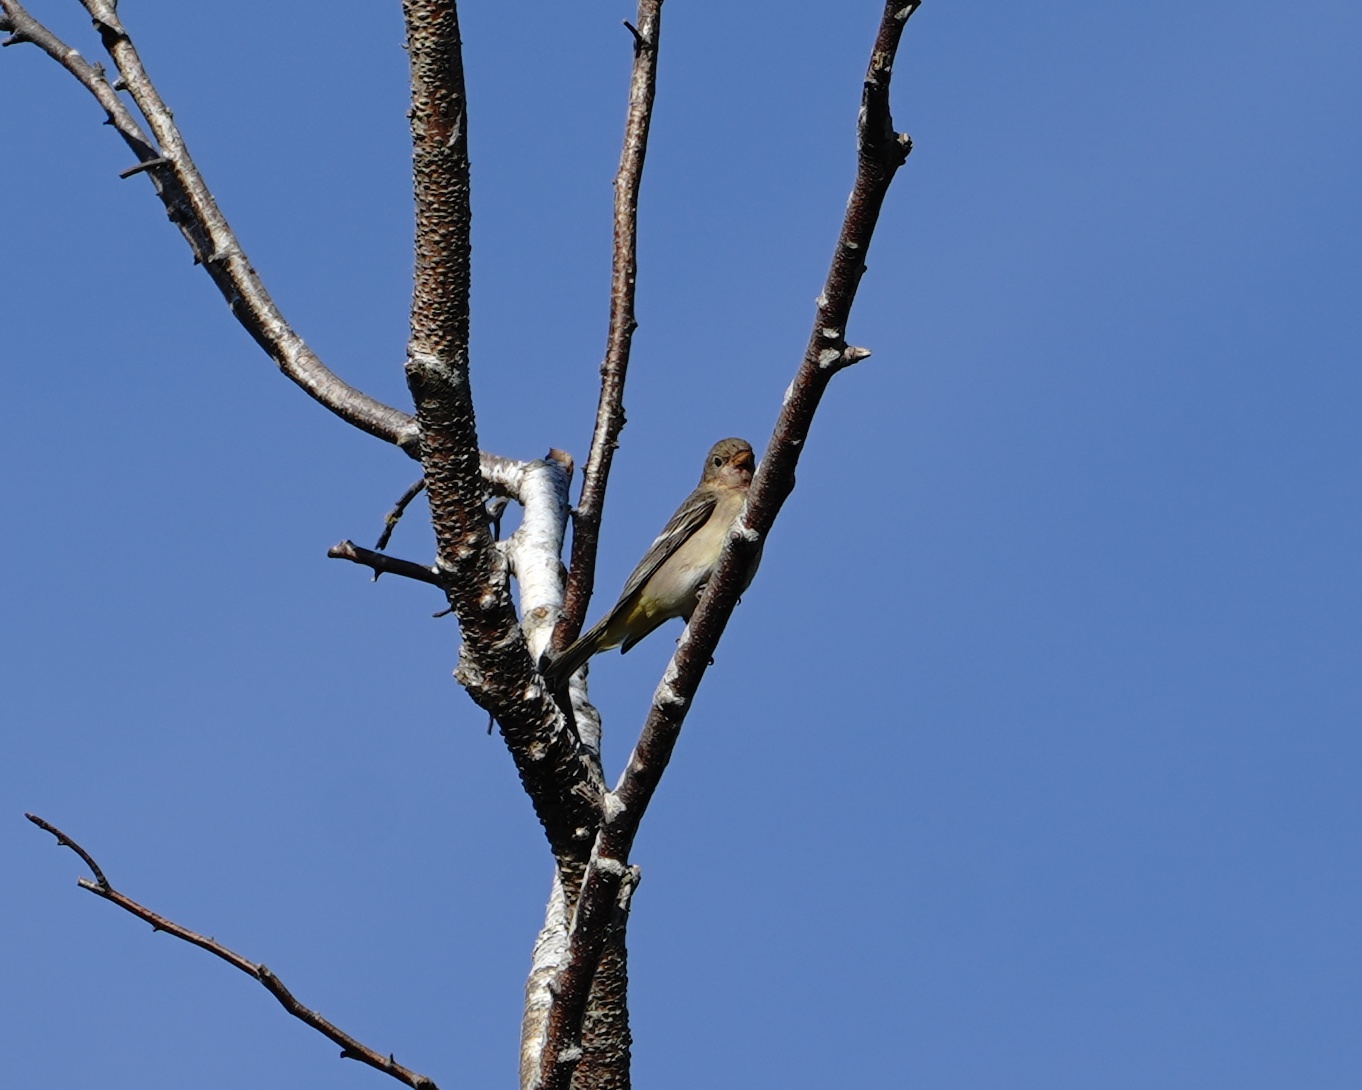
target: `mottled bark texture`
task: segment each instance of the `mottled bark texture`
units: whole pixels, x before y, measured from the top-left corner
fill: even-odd
[[[628,1090],[630,1083],[631,1037],[628,1008],[627,933],[627,912],[619,910],[607,928],[605,939],[590,993],[581,1031],[582,1055],[573,1074],[571,1086],[576,1090]]]
[[[437,547],[436,566],[444,577],[447,600],[459,620],[463,642],[455,677],[498,723],[555,854],[562,861],[582,859],[597,821],[602,784],[591,759],[539,678],[511,599],[506,561],[493,544],[487,525],[469,373],[470,202],[467,111],[457,11],[444,0],[407,0],[404,5],[411,76],[411,121],[416,222],[414,282],[406,369],[420,435],[420,450]]]

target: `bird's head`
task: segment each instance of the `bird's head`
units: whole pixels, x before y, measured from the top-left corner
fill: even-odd
[[[713,445],[706,458],[701,484],[715,483],[725,487],[747,488],[751,483],[755,462],[753,449],[747,441],[739,438],[726,438]]]

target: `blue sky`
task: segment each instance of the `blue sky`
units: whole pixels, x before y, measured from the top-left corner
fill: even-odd
[[[895,118],[917,144],[887,203],[849,335],[876,354],[834,381],[757,580],[733,620],[636,847],[644,874],[631,929],[636,1084],[649,1087],[878,1085],[954,1090],[1355,1087],[1362,1076],[1359,743],[1359,287],[1359,8],[1346,4],[1019,5],[927,2],[911,22],[896,74]],[[385,1082],[282,1014],[258,985],[74,888],[80,863],[20,818],[33,809],[86,843],[120,889],[272,967],[306,1003],[448,1088],[511,1084],[521,988],[549,880],[549,857],[505,751],[451,677],[457,634],[432,592],[324,559],[340,537],[369,540],[414,471],[405,458],[332,419],[285,382],[239,329],[173,229],[84,91],[30,47],[0,54],[5,396],[0,407],[4,568],[0,806],[0,1038],[15,1085],[374,1087]],[[878,4],[671,2],[665,12],[660,92],[643,202],[639,319],[625,430],[606,515],[598,614],[696,475],[708,444],[733,433],[763,444],[802,348],[851,178],[855,105]],[[408,145],[399,5],[240,2],[232,10],[144,0],[121,11],[247,251],[293,323],[337,372],[399,404],[410,264]],[[484,446],[517,457],[587,449],[605,328],[610,200],[629,59],[626,3],[464,5],[475,193],[474,382]],[[624,758],[671,645],[664,635],[592,667],[613,772]],[[91,57],[98,48],[76,3],[31,4]],[[429,537],[413,518],[392,550],[426,558]]]

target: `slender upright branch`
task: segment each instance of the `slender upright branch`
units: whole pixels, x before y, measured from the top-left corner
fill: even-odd
[[[635,749],[615,789],[606,796],[603,822],[592,851],[548,1017],[537,1085],[542,1090],[567,1090],[580,1049],[577,1041],[592,981],[623,884],[630,873],[628,858],[639,824],[672,753],[686,715],[744,585],[744,577],[794,484],[794,472],[823,392],[834,373],[870,355],[866,350],[846,344],[845,331],[883,199],[895,174],[912,148],[908,135],[895,132],[889,107],[889,89],[893,63],[905,24],[921,0],[887,0],[864,82],[858,125],[858,163],[856,177],[805,355],[785,396],[773,433],[723,554],[659,684]]]
[[[207,951],[260,982],[287,1012],[318,1031],[342,1048],[341,1057],[362,1062],[418,1090],[438,1090],[434,1081],[405,1067],[362,1043],[298,1001],[279,979],[265,965],[252,962],[212,939],[190,930],[152,911],[113,888],[88,852],[58,828],[32,813],[25,815],[29,821],[55,836],[59,844],[70,848],[78,854],[94,874],[95,880],[77,879],[81,887],[114,904],[147,923],[156,931],[164,932]]]
[[[419,425],[420,449],[437,548],[436,566],[444,577],[449,604],[459,619],[463,642],[455,677],[498,723],[560,864],[585,859],[598,818],[603,785],[592,761],[539,677],[509,592],[507,559],[493,544],[488,529],[469,373],[468,332],[469,323],[470,213],[467,107],[456,5],[448,0],[403,0],[412,88],[411,119],[416,227],[414,284],[406,371]]]
[[[117,17],[114,0],[82,0],[126,86],[152,133],[148,137],[101,72],[29,15],[16,0],[0,0],[12,32],[11,42],[31,42],[71,73],[101,104],[111,124],[136,156],[139,163],[124,174],[145,173],[175,223],[227,302],[234,316],[288,377],[326,408],[360,429],[415,453],[417,440],[413,418],[349,386],[328,369],[286,321],[252,267],[189,154],[170,111],[149,78],[127,31]]]
[[[633,34],[634,56],[621,158],[615,179],[613,255],[607,347],[600,370],[601,386],[593,438],[583,473],[583,484],[574,516],[571,561],[563,615],[554,634],[554,644],[560,651],[579,634],[592,595],[599,536],[609,472],[625,417],[623,394],[633,335],[637,325],[634,306],[637,269],[637,209],[655,92],[662,0],[638,0],[637,27],[627,25]]]
[[[561,651],[580,633],[593,592],[597,552],[609,472],[624,420],[623,394],[636,321],[635,308],[638,203],[655,94],[662,0],[639,0],[635,25],[626,23],[633,39],[633,61],[620,162],[614,182],[613,248],[608,332],[595,425],[573,521],[572,553],[563,609],[553,632],[553,646]],[[610,930],[606,955],[600,961],[585,1013],[580,1085],[601,1089],[629,1087],[630,1033],[627,1002],[626,912],[621,912]],[[522,1035],[522,1087],[536,1074],[546,1023],[527,990],[526,1017]],[[600,718],[587,699],[585,682],[579,675],[569,683],[568,693],[582,740],[599,750]],[[580,871],[572,873],[568,905],[576,901]],[[531,979],[553,980],[553,976],[532,973]]]

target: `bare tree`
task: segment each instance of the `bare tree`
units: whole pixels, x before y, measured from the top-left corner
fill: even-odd
[[[630,759],[611,789],[600,760],[601,719],[589,701],[584,671],[556,693],[540,669],[579,634],[592,596],[598,541],[612,459],[623,423],[623,395],[634,329],[637,211],[657,74],[663,0],[640,0],[632,32],[634,55],[623,147],[616,181],[610,319],[595,426],[575,507],[568,505],[573,460],[555,449],[541,459],[521,461],[480,452],[469,382],[469,193],[468,128],[458,16],[454,0],[405,0],[416,213],[415,278],[405,369],[413,407],[411,413],[380,403],[337,378],[284,319],[231,230],[110,0],[81,0],[118,75],[112,79],[38,22],[15,0],[0,0],[6,44],[31,44],[59,64],[94,96],[136,160],[123,175],[143,174],[240,323],[292,381],[347,423],[400,448],[420,464],[420,479],[389,515],[389,529],[421,489],[428,497],[437,550],[432,564],[389,556],[386,532],[375,550],[342,541],[328,555],[440,588],[462,632],[456,678],[498,727],[545,833],[556,868],[544,926],[535,944],[521,1032],[520,1080],[523,1088],[611,1088],[629,1085],[626,929],[637,870],[629,860],[634,839],[730,615],[786,497],[818,404],[833,375],[870,354],[846,341],[847,324],[882,201],[912,142],[893,128],[889,107],[890,77],[902,30],[921,0],[886,2],[864,82],[859,120],[856,177],[809,339],[742,507],[652,700]],[[63,831],[31,814],[29,818],[79,854],[94,874],[81,885],[158,928],[213,953],[261,982],[286,1009],[342,1046],[342,1055],[362,1061],[415,1088],[436,1084],[358,1041],[301,1004],[268,969],[144,907],[111,885],[93,858]],[[524,509],[516,532],[498,541],[500,512],[509,501]],[[559,560],[571,524],[571,566]]]

